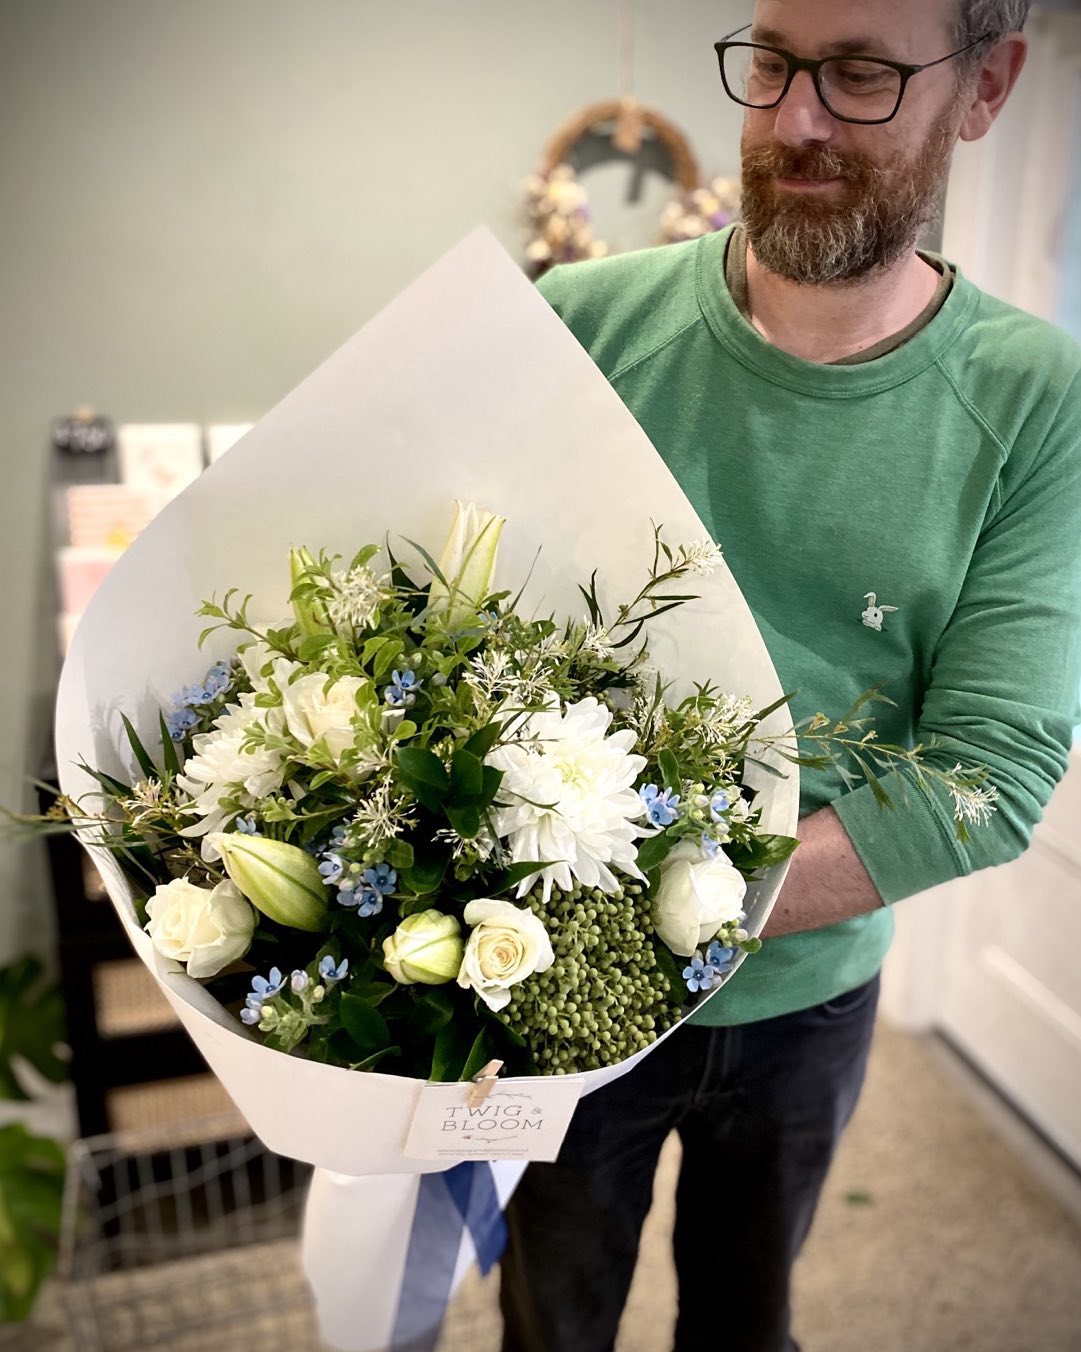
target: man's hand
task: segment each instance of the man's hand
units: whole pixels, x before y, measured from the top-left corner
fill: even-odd
[[[763,938],[825,927],[851,917],[869,912],[883,905],[882,900],[835,812],[827,806],[803,819],[797,829],[800,844],[793,856],[789,872],[763,932]]]

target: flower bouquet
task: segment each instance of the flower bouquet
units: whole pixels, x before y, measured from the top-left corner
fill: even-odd
[[[150,752],[128,719],[123,726],[140,775],[131,785],[88,765],[100,808],[62,799],[70,818],[113,851],[129,882],[138,920],[161,957],[176,961],[270,1048],[357,1071],[381,1069],[434,1082],[468,1080],[496,1058],[509,1074],[573,1074],[621,1064],[649,1045],[759,945],[744,925],[747,878],[788,858],[797,840],[765,831],[743,778],[749,743],[768,712],[703,683],[672,705],[644,638],[651,621],[698,598],[682,589],[721,565],[720,551],[709,542],[671,547],[655,527],[648,577],[606,624],[594,577],[585,588],[582,620],[524,619],[509,592],[495,591],[496,553],[504,519],[461,505],[438,564],[422,544],[412,547],[429,576],[421,581],[390,549],[366,544],[347,565],[300,547],[290,552],[291,616],[281,625],[260,627],[231,590],[199,611],[240,643],[159,713],[160,751]]]
[[[242,1113],[271,1150],[316,1164],[303,1248],[326,1339],[339,1348],[383,1348],[403,1329],[421,1178],[458,1159],[497,1160],[489,1203],[507,1198],[526,1158],[553,1158],[576,1098],[635,1065],[698,998],[711,996],[755,947],[793,848],[799,792],[783,692],[746,604],[692,508],[626,409],[572,337],[487,234],[478,231],[399,297],[164,510],[118,562],[77,628],[61,679],[55,731],[62,789],[135,948]],[[442,1132],[479,1094],[534,1096],[541,1133]],[[469,1202],[449,1232],[450,1261],[438,1305],[483,1240]],[[496,506],[499,518],[462,507],[437,561],[453,499]]]

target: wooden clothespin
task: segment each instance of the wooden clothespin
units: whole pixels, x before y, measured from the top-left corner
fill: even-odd
[[[503,1060],[490,1060],[472,1079],[472,1088],[468,1102],[469,1108],[475,1108],[481,1106],[497,1081],[504,1064]]]

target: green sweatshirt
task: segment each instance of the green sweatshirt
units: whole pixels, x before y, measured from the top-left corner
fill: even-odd
[[[949,795],[926,799],[897,774],[883,778],[897,810],[882,811],[866,784],[849,792],[837,772],[803,771],[800,816],[832,803],[886,905],[828,928],[771,939],[695,1017],[704,1024],[739,1024],[811,1006],[854,988],[877,972],[892,937],[890,904],[947,880],[1019,856],[1066,766],[1081,681],[1081,350],[1064,333],[982,292],[959,274],[940,312],[903,346],[864,364],[819,366],[774,348],[740,315],[723,280],[728,229],[691,242],[555,269],[540,288],[635,416],[718,542],[759,626],[797,720],[819,711],[838,718],[864,689],[881,681],[897,707],[873,706],[878,740],[912,745],[938,736],[935,764],[987,765],[1000,796],[997,810],[966,847],[957,841]],[[613,490],[633,504],[632,483]]]

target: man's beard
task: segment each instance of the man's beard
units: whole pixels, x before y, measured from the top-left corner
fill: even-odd
[[[923,149],[910,161],[898,155],[881,166],[861,152],[838,153],[820,145],[799,148],[777,145],[742,150],[743,220],[755,258],[766,270],[804,285],[855,282],[875,270],[890,267],[914,247],[922,227],[936,215],[956,136],[955,108],[952,104],[933,126]],[[775,178],[845,179],[841,192],[816,197],[776,189]]]

